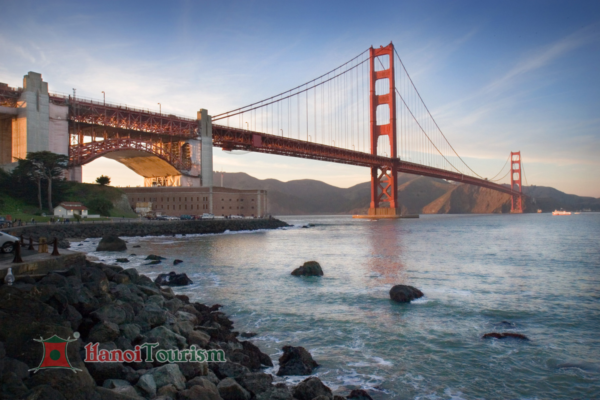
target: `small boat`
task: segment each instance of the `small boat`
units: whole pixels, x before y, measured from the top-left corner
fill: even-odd
[[[582,213],[581,212],[576,212],[573,214],[577,215]]]
[[[562,210],[559,211],[557,210],[553,211],[552,213],[553,217],[555,215],[571,215],[571,212]]]

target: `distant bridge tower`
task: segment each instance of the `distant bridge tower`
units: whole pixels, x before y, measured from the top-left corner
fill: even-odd
[[[381,136],[388,137],[390,148],[390,159],[397,159],[396,132],[396,106],[394,60],[394,48],[392,42],[388,46],[375,49],[372,46],[369,50],[370,56],[370,137],[372,155],[377,155],[378,140]],[[398,199],[397,176],[397,165],[392,162],[388,165],[383,165],[371,168],[371,200],[368,214],[374,216],[397,216]],[[377,117],[377,109],[380,105],[389,108],[389,113],[380,113],[389,115],[389,122],[385,124],[378,124]],[[388,56],[389,60],[388,68],[380,71],[375,71],[375,64],[376,58],[381,56]],[[387,92],[377,94],[376,89],[376,82],[386,80],[389,84]],[[381,202],[390,204],[388,209],[380,207]],[[379,84],[380,88],[385,86]]]
[[[520,151],[516,152],[511,152],[511,189],[514,190],[516,185],[519,193],[522,193],[521,172],[521,158]],[[518,195],[511,195],[511,213],[522,213],[522,196]]]

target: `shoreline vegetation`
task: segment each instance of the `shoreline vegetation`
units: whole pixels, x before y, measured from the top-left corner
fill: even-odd
[[[258,399],[302,400],[323,399],[371,399],[363,390],[354,390],[346,397],[336,395],[317,378],[309,375],[317,364],[303,347],[285,346],[280,362],[280,372],[289,371],[295,375],[306,375],[307,379],[294,386],[289,386],[273,375],[264,372],[265,367],[273,367],[273,360],[249,340],[239,340],[254,334],[237,332],[228,316],[219,311],[221,304],[207,305],[191,301],[187,296],[175,294],[171,287],[162,287],[135,269],[86,261],[67,269],[36,276],[17,276],[13,285],[0,284],[0,397],[10,399],[134,399],[178,400],[183,399],[245,400]],[[98,342],[98,350],[106,350],[105,354],[142,348],[157,350],[183,350],[193,348],[224,351],[225,362],[150,362],[142,350],[142,361],[124,362],[85,362],[85,347]],[[55,336],[68,342],[65,356],[70,364],[70,369],[40,368],[45,353],[39,340]],[[149,342],[158,346],[143,346]]]

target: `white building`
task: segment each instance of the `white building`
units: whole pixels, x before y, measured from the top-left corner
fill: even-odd
[[[74,217],[74,215],[79,215],[84,218],[88,217],[88,208],[84,206],[79,202],[63,202],[54,208],[54,216],[63,217],[67,218]]]

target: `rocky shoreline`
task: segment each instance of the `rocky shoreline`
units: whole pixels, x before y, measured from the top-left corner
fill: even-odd
[[[179,400],[198,399],[249,400],[253,399],[312,400],[371,399],[365,391],[355,390],[346,397],[336,395],[316,377],[309,377],[292,388],[271,375],[264,372],[264,368],[273,366],[272,360],[249,340],[239,340],[232,321],[219,310],[220,305],[207,305],[191,302],[187,296],[175,294],[172,289],[160,286],[134,269],[86,261],[69,269],[34,277],[28,276],[18,277],[12,286],[0,285],[0,397],[8,399],[94,399],[134,399]],[[162,363],[156,360],[147,361],[147,343],[159,343],[153,351],[175,349],[183,353],[192,349],[224,351],[225,362],[178,361]],[[303,347],[285,346],[278,375],[301,374],[310,375],[317,364]],[[65,356],[72,367],[81,371],[51,368],[31,371],[47,360],[41,340],[55,336],[72,342],[67,343]],[[98,343],[97,349],[111,355],[141,349],[142,361],[124,362],[86,362],[86,345]],[[54,360],[61,360],[55,349],[48,355]]]
[[[40,236],[52,239],[56,237],[61,243],[61,247],[68,248],[67,238],[97,238],[111,235],[118,236],[154,236],[184,234],[216,234],[228,231],[247,231],[269,229],[276,229],[290,226],[286,223],[277,219],[239,219],[237,220],[215,220],[181,221],[135,222],[121,222],[92,224],[88,223],[80,224],[76,223],[64,224],[43,224],[29,225],[10,230],[10,234],[18,237],[22,235],[27,239],[31,236],[35,242]]]

